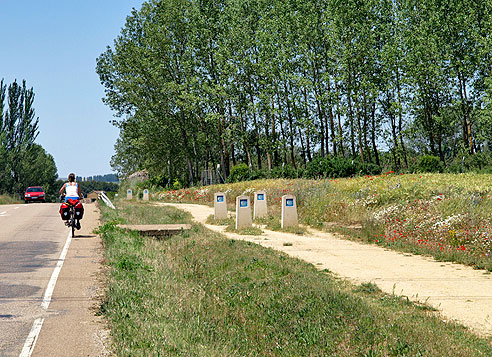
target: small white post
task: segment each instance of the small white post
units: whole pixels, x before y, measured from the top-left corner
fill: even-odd
[[[282,207],[281,228],[283,229],[287,227],[294,226],[298,226],[298,220],[296,200],[295,196],[291,195],[283,195],[282,198]]]
[[[143,200],[145,201],[149,201],[149,191],[148,189],[144,189],[143,192]]]
[[[260,218],[267,216],[268,212],[267,203],[266,191],[258,191],[254,193],[254,206],[253,215],[255,219]]]
[[[249,196],[237,196],[236,199],[236,224],[235,228],[238,229],[250,227],[252,226],[251,208]]]
[[[227,219],[228,217],[226,198],[225,194],[221,192],[217,192],[214,196],[214,216],[215,220],[218,220]]]
[[[127,191],[127,200],[131,200],[133,197],[132,191],[133,190],[129,189]]]

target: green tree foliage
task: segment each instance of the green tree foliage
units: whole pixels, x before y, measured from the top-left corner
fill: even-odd
[[[178,180],[188,185],[199,181],[202,170],[219,167],[225,179],[231,174],[231,168],[242,162],[253,172],[272,171],[289,166],[296,170],[305,167],[316,158],[343,158],[371,167],[390,167],[398,170],[409,169],[409,156],[433,154],[445,165],[464,155],[475,155],[486,150],[490,142],[492,43],[489,35],[492,29],[491,2],[425,0],[417,2],[398,0],[337,1],[333,0],[224,0],[220,1],[172,0],[153,0],[144,3],[140,10],[133,10],[120,34],[97,60],[97,71],[106,91],[104,102],[116,112],[118,119],[113,123],[121,129],[111,166],[120,173],[125,174],[145,168],[153,175],[167,175],[167,182]]]
[[[81,191],[84,196],[93,191],[118,192],[119,186],[118,184],[113,182],[95,181],[83,181],[85,182],[80,182]]]
[[[33,106],[34,98],[34,92],[32,88],[28,89],[24,80],[21,85],[15,81],[8,86],[1,79],[0,84],[0,193],[12,194],[21,196],[28,186],[41,185],[50,197],[55,198],[57,171],[53,157],[47,153],[41,146],[35,143],[38,133],[38,123]]]

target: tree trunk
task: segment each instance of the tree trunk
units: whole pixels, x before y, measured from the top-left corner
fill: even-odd
[[[309,116],[308,105],[307,90],[305,86],[304,85],[303,90],[305,102],[305,111],[306,131],[306,148],[307,158],[311,163],[312,159],[310,144],[310,133]]]
[[[281,116],[282,111],[281,96],[278,88],[276,84],[277,106],[278,104],[279,118],[279,122],[281,131],[283,148],[283,164],[287,164],[287,139],[284,128],[283,122],[282,115]]]
[[[317,76],[318,72],[317,69],[313,63],[313,86],[315,98],[318,114],[318,118],[320,123],[321,145],[321,157],[325,157],[325,127],[324,122],[323,115],[319,98],[319,94],[317,82],[318,82]]]
[[[373,149],[376,161],[376,163],[379,167],[380,161],[376,143],[376,121],[375,117],[376,107],[376,103],[374,100],[373,103],[371,112],[372,126],[372,130],[371,134],[372,142]]]
[[[369,120],[367,98],[366,91],[364,88],[363,93],[363,99],[364,103],[363,112],[363,136],[364,150],[366,151],[367,159],[368,162],[372,162],[372,157],[371,152],[368,145],[367,135],[369,130],[368,129],[368,122]]]
[[[336,107],[337,121],[339,133],[337,139],[337,140],[342,157],[346,155],[345,154],[343,142],[343,128],[341,122],[340,101],[339,94],[339,90],[337,82],[335,80],[336,98]]]
[[[351,94],[351,90],[349,89],[347,94],[349,111],[349,117],[348,117],[350,125],[350,134],[351,144],[352,158],[355,158],[356,157],[355,144],[354,123],[353,112]]]
[[[408,162],[407,157],[406,148],[404,144],[402,130],[403,123],[402,106],[401,98],[400,77],[399,68],[397,68],[396,73],[397,84],[398,104],[398,127],[399,131],[398,133],[400,140],[401,152],[402,150],[403,158],[405,163],[405,167],[408,168]]]
[[[301,144],[301,148],[302,156],[304,165],[305,167],[307,163],[306,156],[306,151],[304,146],[303,137],[301,131],[302,130],[298,127],[299,135]]]
[[[289,137],[290,143],[290,151],[291,161],[294,168],[297,168],[296,165],[295,155],[294,138],[293,119],[291,110],[288,90],[286,82],[284,82],[285,93],[286,99],[287,111],[289,123],[289,127],[290,133]]]
[[[276,125],[275,114],[274,99],[272,94],[271,99],[271,117],[272,121],[271,125],[272,131],[272,139],[271,139],[273,146],[273,166],[277,166],[279,161],[279,157],[277,141]]]
[[[186,159],[189,173],[189,183],[192,187],[194,184],[194,177],[193,172],[192,161],[190,157],[188,142],[188,139],[186,133],[186,120],[185,116],[184,111],[181,110],[180,114],[180,118],[181,122],[180,128],[182,140],[186,155]]]
[[[463,131],[464,145],[469,147],[470,154],[474,154],[473,137],[472,139],[471,124],[470,113],[467,96],[466,87],[466,79],[459,69],[457,69],[458,77],[460,85],[460,96],[462,108],[463,116],[463,125],[464,129]]]
[[[337,154],[336,135],[335,131],[334,118],[332,105],[331,98],[328,104],[329,124],[331,135],[330,135],[332,143],[333,149],[333,155],[336,156]],[[328,81],[328,92],[332,93],[331,92],[331,84],[329,79]],[[327,148],[328,146],[328,134],[327,136]]]
[[[255,144],[257,155],[257,159],[258,167],[261,171],[262,166],[261,159],[261,151],[259,143],[259,134],[257,122],[256,112],[254,100],[252,93],[251,79],[249,78],[248,77],[249,85],[249,94],[252,107],[253,114],[253,118],[255,134]]]
[[[250,153],[249,146],[247,139],[247,128],[245,123],[244,120],[241,101],[241,97],[240,96],[238,107],[239,105],[240,122],[242,133],[243,131],[242,139],[244,150],[247,156],[248,164],[248,165],[251,169],[252,166],[252,161]]]

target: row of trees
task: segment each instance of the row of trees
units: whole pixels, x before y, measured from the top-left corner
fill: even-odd
[[[28,186],[38,185],[43,186],[47,193],[55,192],[56,188],[57,170],[53,157],[35,142],[39,132],[38,123],[33,106],[34,98],[34,92],[32,88],[28,89],[24,80],[21,85],[15,81],[7,87],[2,78],[0,82],[0,193],[14,195],[21,197]]]
[[[89,181],[108,182],[115,182],[115,183],[119,182],[119,179],[117,175],[113,174],[106,174],[104,175],[96,175],[92,176],[84,177],[77,176],[76,179],[78,182]]]
[[[435,154],[443,163],[488,150],[492,132],[491,99],[492,39],[492,3],[488,1],[462,0],[364,0],[152,0],[132,12],[120,34],[98,59],[97,71],[106,91],[104,102],[115,111],[118,118],[113,123],[121,129],[112,163],[114,169],[124,174],[143,168],[172,177],[184,177],[188,184],[196,183],[202,170],[219,164],[224,177],[228,176],[231,164],[242,162],[258,169],[287,165],[294,167],[304,166],[315,157],[340,156],[391,167],[397,170],[408,167],[410,157],[420,154]],[[383,151],[388,159],[382,162]]]

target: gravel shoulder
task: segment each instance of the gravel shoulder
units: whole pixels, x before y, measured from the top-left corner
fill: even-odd
[[[82,228],[72,240],[65,262],[59,276],[47,314],[32,356],[105,356],[109,355],[106,345],[108,340],[109,332],[106,328],[102,317],[97,316],[100,300],[100,296],[103,292],[103,281],[104,275],[102,271],[103,249],[100,237],[92,232],[99,224],[99,210],[96,203],[84,204],[85,210],[84,217],[81,221]]]
[[[453,320],[466,326],[476,333],[483,336],[492,336],[492,275],[487,272],[458,264],[442,262],[438,262],[431,258],[400,253],[379,247],[346,240],[333,234],[311,230],[303,236],[287,233],[264,230],[262,236],[248,236],[225,232],[225,227],[205,224],[206,218],[214,212],[212,207],[193,204],[178,204],[158,203],[175,207],[190,212],[196,221],[215,231],[220,232],[232,239],[251,241],[260,245],[278,250],[313,264],[320,270],[326,269],[357,284],[371,282],[387,293],[405,296],[412,300],[429,304],[440,312],[444,320]]]

